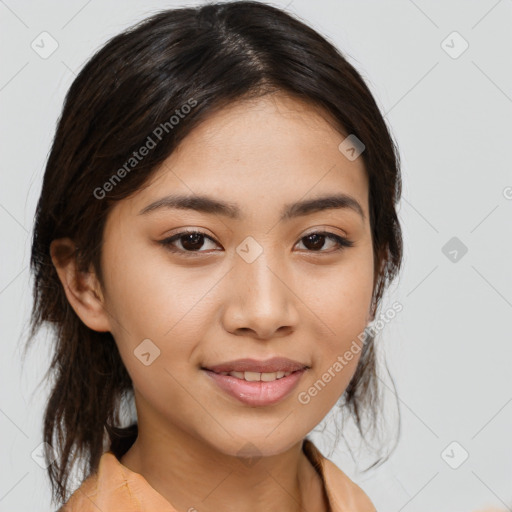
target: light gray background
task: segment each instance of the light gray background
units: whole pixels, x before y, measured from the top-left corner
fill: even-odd
[[[385,298],[384,308],[398,299],[405,309],[386,328],[379,343],[395,379],[402,411],[402,437],[391,460],[373,472],[359,473],[349,453],[341,444],[331,459],[363,487],[380,511],[463,512],[491,505],[512,509],[512,387],[511,383],[512,255],[512,175],[510,162],[512,99],[512,1],[382,1],[288,0],[273,2],[294,12],[336,44],[366,79],[400,147],[404,185],[400,214],[405,240],[404,272]],[[28,263],[33,217],[47,155],[66,91],[83,63],[110,37],[157,10],[200,2],[145,1],[0,1],[0,28],[2,64],[0,74],[1,179],[0,192],[0,316],[2,341],[0,427],[0,511],[49,511],[49,488],[44,471],[30,456],[41,442],[42,416],[47,390],[38,385],[48,364],[49,344],[42,334],[22,369],[20,358],[31,302]],[[42,59],[30,46],[43,30],[49,32],[60,46],[48,59]],[[454,263],[441,250],[455,236],[467,246],[468,252]],[[325,454],[329,450],[333,423],[326,420],[326,432],[312,436]],[[470,46],[457,58],[450,57],[461,48],[462,42],[452,35],[442,47],[442,42],[455,30]],[[457,463],[464,449],[470,456],[457,470],[447,465]],[[460,444],[443,458],[441,454],[453,440]]]

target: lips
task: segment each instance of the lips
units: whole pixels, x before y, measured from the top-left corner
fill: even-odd
[[[276,357],[262,361],[259,361],[255,359],[248,358],[235,360],[214,365],[202,367],[204,369],[209,370],[217,374],[235,372],[274,373],[280,372],[289,373],[308,368],[310,367],[303,363],[283,357]]]
[[[226,375],[208,370],[203,368],[203,372],[216,387],[245,405],[252,407],[261,407],[276,404],[290,396],[292,392],[298,385],[304,374],[308,371],[305,367],[280,378],[275,378],[268,382],[263,380],[249,381],[233,376],[232,374]]]

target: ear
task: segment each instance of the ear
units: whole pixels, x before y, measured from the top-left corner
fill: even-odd
[[[78,270],[76,258],[76,244],[69,238],[60,238],[52,241],[50,245],[50,255],[70,304],[83,323],[93,330],[101,332],[111,331],[109,315],[105,307],[103,294],[95,273],[91,270],[86,272]]]

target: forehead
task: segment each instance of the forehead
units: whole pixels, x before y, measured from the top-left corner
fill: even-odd
[[[207,195],[240,205],[243,214],[246,209],[282,209],[282,204],[330,193],[344,193],[354,197],[367,214],[368,185],[367,176],[362,157],[350,161],[339,151],[338,146],[347,134],[340,133],[327,113],[314,106],[282,94],[277,94],[235,103],[210,116],[191,132],[153,175],[148,185],[133,197],[131,207],[132,213],[136,213],[150,202],[170,193]]]

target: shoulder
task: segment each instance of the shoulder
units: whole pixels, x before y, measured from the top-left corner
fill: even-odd
[[[339,468],[322,454],[310,440],[306,438],[304,442],[304,451],[322,477],[326,493],[331,507],[334,512],[349,510],[356,512],[376,512],[376,508],[366,493]]]
[[[102,454],[97,471],[92,474],[82,482],[80,486],[74,491],[66,502],[55,512],[89,512],[89,510],[97,510],[96,499],[98,495],[98,481],[104,482],[112,478],[115,465],[115,461],[110,458],[115,457],[109,451]]]
[[[56,512],[92,512],[121,510],[125,512],[153,512],[157,510],[161,512],[176,512],[174,508],[154,489],[148,483],[143,476],[130,470],[121,463],[111,451],[102,454],[97,472],[88,477],[82,484],[71,496],[62,509]]]
[[[339,468],[335,464],[326,458],[324,464],[324,468],[326,475],[326,489],[330,499],[333,503],[337,504],[339,510],[353,510],[359,512],[376,512],[376,508],[366,493]]]

